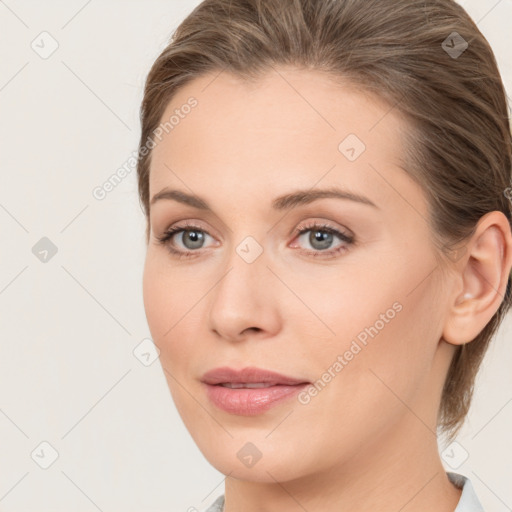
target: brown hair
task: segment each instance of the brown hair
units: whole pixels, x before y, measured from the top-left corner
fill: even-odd
[[[274,65],[287,65],[324,72],[333,78],[347,80],[384,100],[407,120],[405,168],[427,195],[432,236],[439,249],[437,256],[441,264],[454,263],[463,252],[453,249],[472,235],[480,218],[490,211],[502,211],[512,224],[511,204],[506,191],[511,184],[512,140],[505,92],[493,52],[485,38],[463,8],[452,0],[240,0],[205,0],[193,10],[177,29],[149,72],[140,113],[142,128],[137,172],[140,198],[147,220],[146,240],[149,241],[149,178],[151,154],[147,147],[169,102],[179,88],[205,73],[226,70],[246,80],[259,78]],[[511,305],[511,280],[509,276],[506,294],[497,312],[475,339],[457,347],[443,388],[437,426],[453,441],[463,423],[471,403],[475,378],[489,343]]]

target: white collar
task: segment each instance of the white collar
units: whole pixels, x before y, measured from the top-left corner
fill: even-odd
[[[448,477],[453,484],[460,489],[462,489],[462,493],[457,506],[454,512],[485,512],[474,490],[471,482],[467,476],[451,472],[447,472]]]

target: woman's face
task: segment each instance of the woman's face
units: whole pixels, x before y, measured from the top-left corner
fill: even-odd
[[[422,191],[399,166],[403,152],[399,131],[408,129],[393,109],[343,84],[336,85],[320,73],[281,67],[250,86],[225,72],[205,75],[182,88],[167,107],[161,122],[175,116],[172,129],[160,130],[151,163],[150,198],[166,189],[201,198],[200,205],[163,197],[151,204],[150,222],[151,230],[144,271],[143,293],[147,320],[177,409],[200,450],[216,469],[239,479],[267,482],[283,481],[334,469],[355,469],[355,461],[362,466],[386,450],[392,454],[420,436],[433,442],[438,401],[453,347],[441,340],[447,292],[441,281],[427,222],[427,205]],[[285,398],[263,407],[270,390],[233,390],[215,385],[215,391],[226,394],[226,410],[211,399],[202,375],[217,367],[266,369],[312,384],[293,388]],[[314,193],[334,188],[360,196],[361,200]],[[158,242],[170,228],[189,229],[173,234],[165,244]]]

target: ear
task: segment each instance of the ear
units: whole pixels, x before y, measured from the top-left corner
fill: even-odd
[[[467,244],[466,250],[460,260],[458,273],[445,321],[443,332],[443,339],[449,343],[456,345],[461,345],[471,341],[481,332],[499,308],[504,298],[512,265],[512,237],[509,221],[503,213],[498,211],[494,211],[485,215],[479,220],[475,232]]]

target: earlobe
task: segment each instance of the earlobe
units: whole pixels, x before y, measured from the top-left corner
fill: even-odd
[[[449,305],[449,311],[446,317],[443,333],[443,338],[446,342],[456,345],[464,344],[473,340],[484,328],[499,308],[504,298],[512,265],[512,237],[508,220],[502,212],[494,211],[483,216],[480,220],[474,234],[468,242],[467,251],[460,265],[458,279],[454,283],[458,282],[458,292],[454,292],[455,298]],[[460,284],[462,280],[462,292],[460,292]]]

